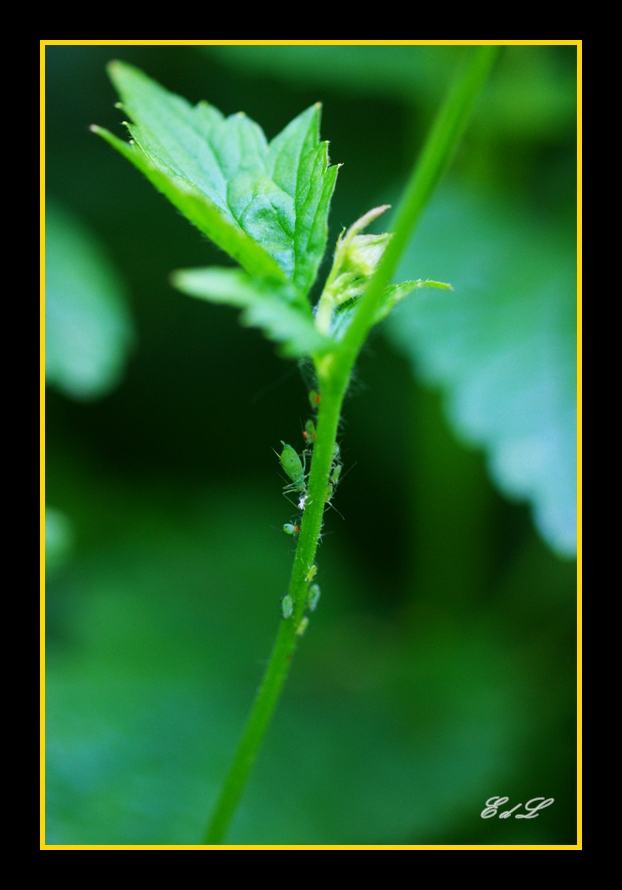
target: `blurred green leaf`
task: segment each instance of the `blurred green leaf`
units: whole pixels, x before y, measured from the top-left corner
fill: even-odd
[[[223,303],[244,309],[241,319],[243,325],[261,327],[268,338],[280,343],[283,356],[300,357],[332,347],[331,341],[318,332],[313,321],[309,304],[305,303],[306,311],[301,307],[294,290],[289,286],[280,282],[253,279],[241,270],[211,267],[204,269],[192,269],[176,271],[172,276],[172,284],[184,293],[216,303]]]
[[[476,123],[491,131],[495,131],[510,139],[554,139],[573,126],[576,116],[576,46],[513,46],[504,48],[496,78],[492,78],[486,101],[476,117]]]
[[[125,288],[96,239],[81,223],[49,198],[46,207],[46,381],[72,398],[83,400],[94,399],[106,394],[117,385],[124,370],[127,357],[134,340],[133,326],[125,303]]]
[[[461,55],[470,50],[466,46],[252,46],[217,46],[200,48],[228,66],[247,73],[257,73],[280,78],[290,83],[311,84],[368,96],[376,96],[409,101],[420,100],[430,105],[435,104],[444,93]],[[481,110],[475,112],[475,123],[509,136],[529,139],[553,136],[566,126],[575,116],[575,46],[505,46]]]
[[[96,524],[113,516],[118,542],[100,538],[89,554],[81,553],[50,590],[51,599],[64,603],[61,642],[50,648],[47,688],[48,798],[48,843],[194,843],[198,840],[262,670],[279,616],[279,598],[287,583],[289,542],[272,521],[269,491],[228,491],[172,513],[163,508],[164,490],[154,490],[151,503],[137,491],[116,492],[100,478],[89,485],[90,498],[73,506],[77,516],[86,509]],[[400,617],[390,624],[352,605],[366,599],[353,563],[327,551],[322,566],[326,571],[322,602],[301,645],[300,660],[231,832],[231,843],[413,843],[440,836],[458,822],[468,837],[486,798],[521,775],[529,744],[542,733],[543,722],[533,713],[539,704],[538,660],[527,646],[508,647],[503,620],[491,615],[454,627],[423,622],[414,642]],[[520,840],[526,827],[517,822],[506,829],[506,836]],[[549,823],[538,819],[539,839],[549,837]],[[555,711],[546,701],[546,720]]]
[[[398,271],[399,278],[421,271],[452,281],[455,293],[424,291],[401,306],[387,323],[387,333],[392,342],[410,358],[415,372],[424,381],[444,388],[450,422],[459,439],[487,450],[491,475],[505,495],[532,503],[536,527],[556,553],[570,557],[576,550],[576,308],[575,259],[573,244],[536,223],[507,213],[493,203],[447,186],[433,202]]]
[[[46,505],[45,514],[45,551],[46,571],[54,570],[65,562],[74,544],[74,532],[72,523],[65,513]]]
[[[328,211],[338,168],[328,166],[327,143],[319,142],[320,105],[314,105],[302,113],[268,144],[262,129],[242,113],[226,117],[205,101],[193,107],[185,99],[167,91],[135,67],[115,61],[109,65],[109,73],[133,122],[127,125],[133,140],[128,145],[101,128],[92,128],[136,165],[198,228],[253,275],[291,279],[305,296],[312,286],[326,246]]]
[[[268,46],[257,45],[252,46],[225,46],[201,47],[202,51],[214,56],[227,66],[250,73],[258,73],[304,84],[315,84],[362,94],[390,97],[411,98],[416,91],[433,89],[435,99],[443,93],[454,65],[464,47],[386,46]]]

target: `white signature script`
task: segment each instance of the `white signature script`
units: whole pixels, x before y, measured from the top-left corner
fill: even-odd
[[[500,819],[506,819],[511,817],[523,804],[519,803],[511,809],[498,813],[498,808],[509,801],[509,797],[499,797],[495,796],[487,799],[485,808],[481,813],[481,818],[485,819],[494,817],[498,814]],[[530,800],[524,805],[526,813],[516,813],[515,818],[520,819],[532,819],[539,816],[539,811],[549,806],[554,802],[554,798],[537,797]]]

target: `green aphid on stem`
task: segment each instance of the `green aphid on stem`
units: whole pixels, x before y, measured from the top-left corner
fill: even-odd
[[[293,612],[294,603],[292,598],[288,593],[281,599],[281,610],[283,618],[286,619],[290,618]]]
[[[321,397],[320,393],[312,389],[309,393],[309,401],[312,409],[317,410],[321,401]]]
[[[279,458],[281,465],[289,477],[292,481],[291,485],[285,486],[283,490],[285,495],[289,492],[298,492],[300,496],[297,504],[299,510],[304,511],[307,500],[307,495],[306,478],[303,464],[299,456],[293,448],[281,440],[283,445],[283,450]]]
[[[283,469],[292,481],[293,485],[286,488],[285,490],[293,490],[302,492],[306,491],[306,483],[304,470],[302,462],[299,457],[294,448],[281,440],[283,446],[283,450],[280,456],[280,462]]]
[[[302,434],[304,439],[307,446],[306,451],[311,450],[316,438],[316,434],[315,425],[312,420],[308,420],[305,425],[305,429]]]
[[[343,465],[340,463],[334,463],[330,474],[328,483],[325,490],[325,503],[330,503],[338,483]],[[336,449],[338,451],[338,445]]]
[[[313,579],[315,575],[317,572],[317,567],[316,565],[312,565],[307,572],[305,576],[305,580],[310,583]]]
[[[283,531],[287,534],[293,537],[297,537],[300,531],[300,526],[296,524],[286,523],[283,526]]]
[[[309,618],[306,616],[304,616],[301,621],[295,632],[297,636],[301,637],[306,630],[309,623]]]
[[[315,583],[310,586],[307,595],[307,605],[310,611],[313,612],[316,610],[320,597],[321,593],[319,585]]]

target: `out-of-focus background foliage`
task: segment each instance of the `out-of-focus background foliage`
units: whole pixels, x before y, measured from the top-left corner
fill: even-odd
[[[457,157],[403,262],[402,276],[451,280],[454,293],[419,291],[373,336],[359,364],[344,413],[342,443],[345,471],[319,554],[320,604],[297,654],[285,693],[230,834],[230,843],[324,844],[575,843],[574,293],[576,48],[572,46],[506,47]],[[341,229],[376,204],[395,201],[464,47],[337,47],[47,46],[48,327],[47,460],[48,544],[48,843],[197,843],[271,648],[292,559],[292,545],[280,529],[291,515],[275,455],[282,439],[300,447],[308,405],[303,377],[256,332],[238,326],[234,312],[183,297],[167,283],[172,269],[227,261],[126,162],[87,130],[91,122],[124,133],[104,64],[114,57],[126,60],[193,102],[206,99],[228,114],[244,110],[272,137],[307,105],[323,101],[322,137],[330,140],[331,160],[342,163],[331,213],[331,245]],[[556,801],[533,820],[479,818],[487,797],[507,794],[510,807],[540,795]]]

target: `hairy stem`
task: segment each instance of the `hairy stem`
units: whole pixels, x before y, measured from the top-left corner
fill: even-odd
[[[395,234],[388,246],[379,267],[361,300],[356,314],[341,344],[332,352],[315,360],[321,394],[315,442],[308,483],[308,493],[288,592],[294,603],[292,615],[281,621],[268,666],[222,789],[204,839],[205,844],[222,844],[238,804],[268,725],[279,699],[298,640],[306,603],[309,569],[313,566],[321,532],[326,490],[332,462],[342,403],[354,363],[370,328],[382,293],[393,277],[404,249],[434,188],[448,165],[467,123],[478,93],[493,65],[498,49],[489,45],[475,48],[468,65],[456,82],[440,110],[418,161],[414,168],[397,213]]]
[[[204,839],[205,844],[220,844],[223,840],[253,765],[263,737],[280,696],[299,637],[297,633],[304,614],[309,583],[306,576],[313,565],[320,537],[325,501],[325,493],[331,466],[343,398],[347,383],[347,377],[340,386],[335,387],[335,380],[323,387],[317,422],[316,436],[308,484],[308,493],[288,591],[294,603],[292,616],[282,619],[264,678],[259,688],[246,726],[237,748]]]

